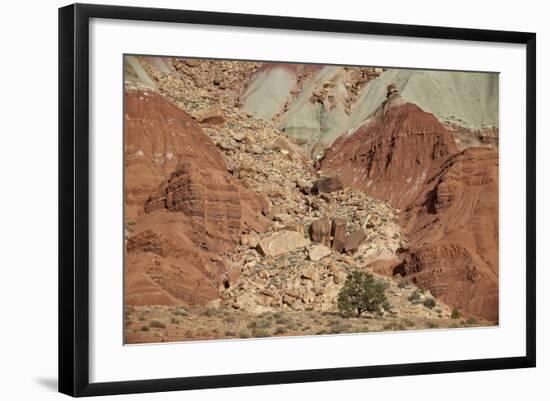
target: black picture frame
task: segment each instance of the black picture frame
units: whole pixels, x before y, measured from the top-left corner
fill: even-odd
[[[87,396],[227,387],[412,375],[534,367],[536,363],[536,252],[536,184],[535,179],[536,151],[536,33],[470,29],[273,16],[97,5],[75,4],[59,8],[59,391],[72,396]],[[112,382],[89,383],[89,230],[89,131],[88,101],[89,91],[89,22],[92,18],[169,22],[213,25],[410,37],[493,42],[522,44],[526,46],[526,150],[527,154],[526,179],[526,318],[526,355],[517,357],[387,365],[221,375]]]

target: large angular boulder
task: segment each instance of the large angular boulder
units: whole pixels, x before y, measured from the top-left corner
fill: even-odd
[[[321,243],[326,246],[330,246],[331,242],[331,221],[327,218],[322,218],[317,220],[313,221],[310,227],[310,237],[313,242]]]
[[[224,122],[224,113],[222,107],[219,105],[214,105],[206,109],[202,110],[197,113],[196,118],[200,123],[207,124],[220,124]]]
[[[299,248],[303,248],[308,245],[308,241],[301,233],[290,231],[280,231],[260,240],[257,247],[258,252],[264,256],[269,257],[273,257],[285,254]]]
[[[313,261],[318,261],[327,256],[331,254],[331,249],[328,247],[324,245],[319,244],[315,244],[310,247],[309,252],[309,259]]]
[[[344,187],[343,181],[337,176],[332,176],[330,177],[324,177],[314,182],[312,188],[312,193],[329,193],[337,191],[343,189]]]
[[[344,248],[345,252],[349,254],[352,254],[358,251],[359,246],[363,244],[367,237],[367,232],[362,228],[356,230],[347,237]]]
[[[347,223],[345,219],[339,218],[334,218],[332,222],[331,235],[333,239],[332,244],[332,249],[337,252],[343,253],[345,245],[347,232],[346,231]]]

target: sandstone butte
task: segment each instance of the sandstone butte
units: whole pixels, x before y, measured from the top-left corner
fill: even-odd
[[[386,264],[386,274],[404,276],[420,287],[428,289],[439,299],[469,314],[498,322],[498,151],[493,148],[468,148],[460,153],[452,135],[435,116],[404,100],[397,94],[389,94],[388,98],[373,115],[351,133],[340,137],[328,150],[322,162],[322,169],[332,171],[344,179],[346,184],[388,201],[395,207],[401,209],[401,223],[410,242],[409,249],[401,253],[402,262]]]
[[[243,187],[241,183],[228,173],[222,156],[214,144],[189,115],[153,91],[127,90],[125,94],[125,144],[126,166],[125,188],[127,221],[135,234],[128,239],[127,246],[125,280],[125,300],[127,305],[176,305],[183,301],[189,305],[202,304],[218,297],[218,287],[230,280],[236,279],[238,272],[228,270],[224,262],[218,255],[233,248],[238,242],[241,231],[252,229],[261,231],[267,222],[262,213],[262,205],[265,200]]]

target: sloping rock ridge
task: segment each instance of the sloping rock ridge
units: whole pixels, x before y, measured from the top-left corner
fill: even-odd
[[[447,158],[458,150],[451,135],[433,114],[426,113],[416,105],[405,101],[397,94],[391,94],[385,103],[367,120],[351,133],[341,137],[330,147],[321,163],[321,169],[336,172],[350,186],[364,191],[376,197],[389,201],[396,207],[401,208],[415,198],[422,189],[430,170],[438,168]]]
[[[499,311],[498,236],[499,232],[498,191],[498,153],[495,149],[477,148],[470,148],[448,159],[438,173],[427,180],[421,193],[401,215],[407,235],[411,240],[410,251],[400,266],[396,267],[395,272],[411,279],[415,284],[428,289],[441,300],[460,309],[469,314],[483,317],[489,320],[498,321]]]
[[[401,250],[402,263],[385,264],[385,274],[400,274],[422,288],[428,289],[441,300],[469,314],[498,322],[498,151],[493,148],[469,148],[460,152],[451,134],[434,115],[423,111],[417,105],[407,102],[396,93],[388,93],[388,100],[364,123],[350,135],[339,138],[328,151],[321,164],[323,170],[335,172],[345,180],[346,184],[388,201],[401,210],[400,219],[409,244]]]
[[[225,161],[217,147],[191,117],[155,92],[129,88],[125,93],[126,209],[127,250],[126,261],[125,294],[127,305],[149,305],[203,304],[217,297],[219,287],[233,274],[218,255],[235,246],[241,233],[250,230],[261,231],[268,221],[262,214],[263,197],[251,192],[227,172]]]

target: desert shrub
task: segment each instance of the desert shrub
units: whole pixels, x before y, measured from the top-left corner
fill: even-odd
[[[322,329],[324,330],[320,330],[315,333],[318,335],[320,335],[327,334],[326,330]]]
[[[173,324],[177,325],[181,322],[179,320],[175,318],[171,318],[171,322],[170,320],[171,324]]]
[[[156,320],[152,320],[149,325],[152,328],[166,328],[166,326],[163,322]]]
[[[386,299],[383,283],[376,279],[369,273],[355,271],[349,274],[343,286],[338,295],[338,309],[345,315],[350,315],[355,314],[359,317],[365,311],[381,313],[381,305]]]
[[[386,331],[401,331],[406,330],[406,326],[401,322],[393,321],[389,323],[388,323],[383,326],[383,330]]]
[[[330,333],[335,334],[336,334],[349,331],[350,330],[352,326],[350,324],[344,323],[337,323],[331,325],[329,331],[330,329]]]
[[[208,317],[212,317],[212,316],[216,315],[216,310],[211,308],[207,308],[203,310],[201,314],[204,316]]]
[[[413,302],[413,303],[419,300],[420,300],[421,296],[419,290],[415,290],[407,297],[408,301]]]
[[[142,331],[146,332],[150,330],[149,326],[142,326],[141,328],[141,332]]]
[[[392,306],[387,300],[383,302],[381,306],[382,306],[382,308],[386,311],[391,311],[392,307]]]
[[[263,328],[255,328],[252,333],[253,337],[269,337],[271,332]]]
[[[279,325],[285,325],[291,323],[291,319],[285,316],[280,316],[276,318],[275,322]]]
[[[466,324],[470,325],[474,325],[478,323],[477,319],[473,317],[469,317],[466,321]]]
[[[174,310],[172,313],[177,316],[181,316],[183,317],[188,316],[188,312],[184,309],[182,308],[181,308]]]
[[[404,318],[402,322],[406,327],[413,327],[415,324],[416,323],[412,320],[408,318]]]
[[[437,322],[431,321],[427,321],[426,323],[426,327],[431,329],[434,328],[439,328],[439,324]]]
[[[278,326],[275,331],[274,334],[285,334],[287,331],[287,329],[283,326]]]
[[[462,316],[461,315],[458,309],[454,308],[452,311],[451,315],[451,319],[458,319]]]
[[[239,333],[239,337],[242,338],[248,338],[250,337],[249,332],[245,330],[241,330]]]
[[[403,289],[407,287],[407,282],[404,280],[402,280],[398,282],[397,286],[399,289]]]
[[[424,306],[431,309],[435,307],[436,306],[436,302],[434,298],[427,298],[423,303]]]
[[[225,316],[223,320],[225,321],[223,322],[230,323],[235,323],[236,321],[235,317],[230,315],[229,316]]]
[[[225,331],[224,335],[227,337],[234,337],[236,336],[235,332],[231,331]]]

